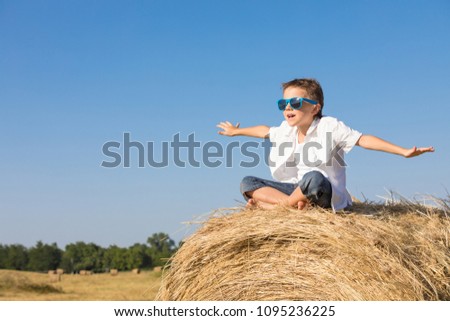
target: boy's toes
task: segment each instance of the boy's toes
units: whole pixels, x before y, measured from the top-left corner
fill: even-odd
[[[302,210],[306,207],[307,203],[308,202],[303,201],[299,201],[297,205],[298,205],[298,210]]]
[[[250,198],[247,203],[246,206],[248,208],[252,208],[256,206],[256,201],[254,199]]]

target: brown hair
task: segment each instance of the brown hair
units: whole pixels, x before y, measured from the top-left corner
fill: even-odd
[[[322,111],[324,104],[324,96],[321,85],[316,79],[310,78],[305,78],[301,79],[294,79],[288,82],[282,84],[283,91],[290,87],[298,87],[304,89],[307,93],[309,97],[308,98],[318,101],[321,107],[316,117],[321,118],[322,116]]]

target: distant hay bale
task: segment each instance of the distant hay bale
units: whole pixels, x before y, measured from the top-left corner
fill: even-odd
[[[355,204],[350,213],[336,214],[320,209],[311,209],[303,211],[279,207],[272,210],[244,209],[234,213],[219,213],[208,219],[198,231],[188,238],[169,262],[163,274],[162,282],[156,300],[222,300],[226,301],[235,300],[450,300],[450,220],[443,211],[427,207],[408,204],[387,206],[364,204]]]
[[[136,268],[134,269],[132,269],[132,273],[135,274],[140,274],[140,269]]]
[[[119,275],[118,274],[118,270],[116,269],[111,269],[110,271],[110,275],[113,276]]]
[[[61,280],[61,274],[54,273],[52,274],[49,273],[49,281],[53,283],[58,282],[62,281]]]
[[[79,274],[84,276],[88,276],[93,274],[93,271],[89,270],[81,270],[80,269]]]
[[[48,270],[48,275],[52,275],[57,273],[56,272],[55,270]]]
[[[161,272],[162,270],[162,266],[155,266],[153,269],[154,272]]]
[[[56,274],[62,275],[63,273],[64,275],[64,269],[59,268],[57,269],[56,270]]]

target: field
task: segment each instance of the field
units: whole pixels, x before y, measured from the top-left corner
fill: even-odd
[[[120,272],[115,277],[105,273],[89,275],[75,275],[65,274],[61,276],[61,281],[52,281],[49,275],[43,273],[25,272],[5,270],[0,270],[0,301],[15,301],[19,300],[26,301],[130,301],[153,300],[158,290],[160,284],[161,272],[144,271],[139,274],[134,274],[130,272]]]

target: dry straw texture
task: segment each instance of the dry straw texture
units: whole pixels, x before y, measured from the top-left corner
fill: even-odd
[[[354,205],[350,212],[336,214],[320,209],[310,209],[302,212],[281,207],[272,210],[244,209],[223,211],[212,215],[204,222],[198,231],[188,238],[166,267],[157,300],[450,300],[449,278],[450,274],[449,244],[450,222],[446,209],[438,209],[407,203],[386,206],[362,203]]]

